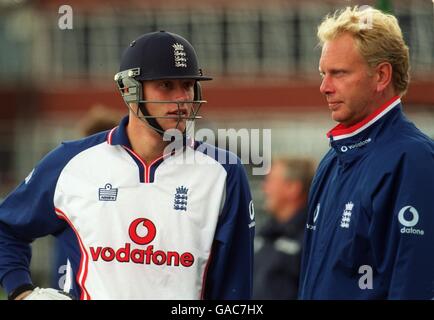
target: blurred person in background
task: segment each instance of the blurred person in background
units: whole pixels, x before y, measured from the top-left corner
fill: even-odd
[[[311,187],[300,282],[299,299],[434,299],[434,243],[432,239],[434,232],[434,142],[404,116],[401,100],[409,85],[409,49],[405,43],[397,20],[394,16],[369,7],[363,10],[356,7],[337,11],[334,15],[327,16],[318,28],[318,35],[322,49],[319,65],[322,80],[320,91],[326,97],[332,119],[339,124],[327,133],[331,148],[319,165]]]
[[[302,246],[302,242],[306,223],[308,192],[315,169],[314,162],[311,158],[279,157],[274,159],[270,172],[264,179],[263,190],[265,197],[265,208],[269,216],[268,220],[255,238],[255,253],[253,299],[267,299],[280,300],[297,298]]]
[[[210,80],[200,69],[195,50],[187,40],[177,34],[161,31],[144,34],[130,43],[123,53],[119,71],[115,76],[115,82],[129,111],[116,128],[76,141],[66,142],[48,154],[0,206],[0,281],[11,299],[68,299],[65,295],[53,289],[37,288],[32,282],[29,270],[32,240],[51,234],[58,238],[71,265],[71,272],[67,272],[65,287],[73,297],[83,299],[250,299],[252,291],[254,209],[246,173],[239,158],[234,154],[187,137],[187,125],[198,118],[197,114],[203,102],[199,81]]]
[[[94,105],[80,120],[77,125],[77,130],[81,137],[86,137],[103,131],[110,130],[117,126],[123,115],[121,112],[114,110],[102,105]]]
[[[117,126],[123,115],[122,113],[109,108],[103,105],[98,104],[91,107],[89,111],[77,122],[77,131],[81,137],[86,137],[105,131],[110,130]],[[53,253],[53,265],[51,273],[51,287],[64,291],[65,287],[66,275],[68,271],[70,272],[71,264],[66,254],[57,238],[54,238]]]

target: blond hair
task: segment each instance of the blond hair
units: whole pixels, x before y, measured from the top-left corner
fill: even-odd
[[[401,96],[404,95],[408,87],[410,79],[409,74],[409,50],[405,42],[397,20],[393,15],[384,13],[376,9],[366,6],[360,8],[356,6],[352,8],[350,7],[336,11],[333,15],[326,16],[323,22],[319,25],[317,35],[320,41],[321,46],[327,41],[332,40],[345,33],[349,33],[355,40],[357,49],[370,67],[372,68],[383,62],[387,62],[391,64],[393,72],[392,75],[392,83],[394,88]]]

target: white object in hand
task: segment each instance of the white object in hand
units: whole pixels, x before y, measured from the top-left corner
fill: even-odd
[[[55,289],[49,288],[42,288],[36,287],[30,294],[23,299],[26,300],[72,300],[71,297],[61,291]]]

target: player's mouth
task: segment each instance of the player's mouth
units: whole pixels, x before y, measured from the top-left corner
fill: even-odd
[[[328,101],[328,106],[330,110],[334,111],[339,108],[339,106],[344,102],[340,101]]]
[[[179,117],[183,118],[187,117],[188,113],[186,109],[176,109],[178,110],[171,111],[166,113],[166,116],[177,117],[177,118]]]

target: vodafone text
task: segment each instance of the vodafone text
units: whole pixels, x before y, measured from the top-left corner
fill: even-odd
[[[130,224],[128,232],[130,239],[137,245],[148,245],[142,249],[143,248],[131,248],[131,243],[126,243],[120,248],[104,247],[100,246],[96,247],[90,247],[91,256],[93,261],[103,261],[107,262],[116,261],[122,263],[131,263],[151,265],[151,264],[160,265],[190,267],[193,265],[195,260],[193,254],[189,252],[180,253],[176,251],[172,251],[154,250],[154,246],[149,244],[156,236],[157,230],[154,224],[151,220],[144,218],[137,218]],[[146,236],[139,235],[138,228],[142,228],[146,229]]]

